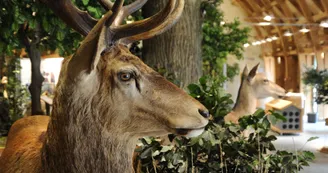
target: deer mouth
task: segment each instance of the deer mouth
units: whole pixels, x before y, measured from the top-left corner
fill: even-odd
[[[196,128],[176,128],[174,129],[176,134],[178,135],[190,137],[198,136],[199,135],[204,131],[205,127],[204,125],[204,127]]]

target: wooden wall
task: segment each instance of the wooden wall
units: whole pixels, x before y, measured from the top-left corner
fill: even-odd
[[[280,57],[280,62],[279,64],[278,57],[276,57],[275,65],[275,69],[276,83],[282,87],[286,90],[292,92],[296,92],[296,93],[300,92],[300,76],[299,61],[297,56],[290,56],[286,57]]]
[[[275,80],[276,84],[277,84],[282,87],[285,88],[284,86],[285,86],[285,58],[281,57],[275,57]],[[280,63],[279,61],[280,58]]]

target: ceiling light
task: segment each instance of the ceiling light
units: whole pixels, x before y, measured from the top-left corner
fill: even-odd
[[[288,36],[286,37],[291,36],[293,35],[289,30],[285,32],[284,35],[284,36]]]
[[[279,38],[276,36],[272,36],[271,39],[273,40],[277,40]]]
[[[250,44],[249,43],[245,43],[243,46],[246,48],[250,46]]]
[[[269,22],[259,22],[258,25],[263,26],[267,26],[272,24]]]
[[[325,57],[325,53],[323,51],[321,54],[321,58],[324,59]]]
[[[305,27],[304,27],[298,31],[301,31],[299,32],[306,33],[310,31],[310,30]]]
[[[324,21],[321,21],[320,23],[320,27],[328,28],[328,20]]]
[[[266,15],[263,19],[266,21],[271,21],[273,17],[269,15]]]
[[[279,38],[275,36],[274,36],[270,38],[273,40],[277,40]]]
[[[274,39],[271,38],[267,38],[266,41],[270,42]]]
[[[258,45],[263,44],[259,41],[256,41],[257,46]]]
[[[278,64],[281,64],[281,57],[278,57],[277,60]]]
[[[225,21],[221,21],[220,24],[220,25],[224,25],[225,23]]]
[[[266,41],[265,40],[261,40],[261,43],[266,43]]]
[[[258,44],[256,42],[252,42],[253,47],[254,46]]]

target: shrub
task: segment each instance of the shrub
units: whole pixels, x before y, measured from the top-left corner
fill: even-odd
[[[239,120],[239,125],[233,124],[225,124],[222,119],[230,110],[230,105],[232,102],[229,95],[220,95],[221,93],[217,86],[217,80],[213,80],[209,77],[202,77],[199,81],[200,84],[193,84],[189,85],[190,94],[208,107],[213,117],[207,126],[203,134],[194,138],[176,137],[173,141],[174,145],[161,145],[161,138],[156,138],[150,137],[142,138],[140,146],[137,150],[139,152],[138,159],[140,160],[138,172],[159,172],[163,173],[176,172],[202,172],[206,173],[215,172],[286,172],[296,172],[301,169],[314,159],[314,154],[308,151],[299,151],[295,152],[281,151],[277,151],[272,142],[278,138],[271,132],[271,123],[286,119],[282,115],[272,112],[269,116],[262,110],[258,110],[251,116],[245,116]],[[247,136],[243,135],[246,129],[250,135]],[[309,141],[315,139],[312,137]]]

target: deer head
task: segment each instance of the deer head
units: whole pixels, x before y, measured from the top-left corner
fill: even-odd
[[[285,96],[286,92],[283,88],[271,81],[269,81],[265,74],[261,73],[257,73],[257,71],[259,64],[258,64],[252,68],[250,72],[248,71],[247,66],[246,66],[243,71],[243,75],[242,79],[244,83],[245,81],[246,86],[250,88],[253,92],[256,98],[259,99],[265,98],[268,97],[281,97]]]
[[[143,6],[148,0],[138,0],[128,6],[123,6],[123,0],[118,0],[113,3],[108,0],[98,0],[109,11],[98,21],[92,18],[86,13],[79,10],[66,0],[59,0],[55,2],[43,0],[61,18],[74,29],[86,37],[81,44],[76,53],[72,58],[64,62],[57,87],[57,92],[54,104],[53,116],[64,114],[66,109],[70,110],[69,116],[74,117],[71,121],[79,121],[78,118],[92,119],[99,119],[103,127],[113,134],[128,134],[135,137],[173,133],[181,135],[199,135],[207,124],[209,115],[208,111],[204,106],[171,83],[145,64],[137,57],[130,53],[126,45],[138,40],[148,39],[165,31],[177,22],[183,10],[184,0],[170,0],[165,8],[150,18],[124,25],[120,25],[126,17]],[[82,118],[72,114],[83,114]],[[60,106],[61,103],[67,103],[67,105]],[[64,107],[60,110],[54,107]],[[68,102],[68,94],[70,98]]]

